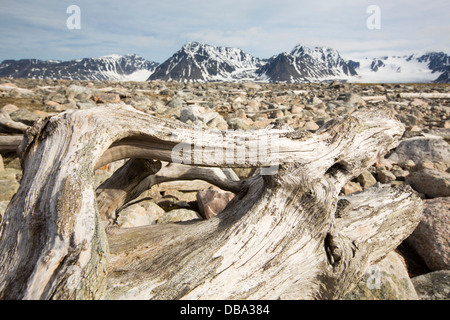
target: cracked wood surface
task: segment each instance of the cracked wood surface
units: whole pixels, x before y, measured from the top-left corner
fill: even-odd
[[[267,133],[255,132],[244,139],[245,159],[228,164],[216,157],[188,155],[191,164],[202,169],[182,169],[176,174],[154,168],[137,174],[125,181],[127,174],[133,167],[130,162],[112,177],[123,196],[114,204],[93,187],[93,170],[110,162],[125,158],[167,161],[171,162],[173,148],[183,142],[194,151],[193,128],[176,122],[152,117],[123,104],[78,111],[69,111],[40,121],[27,131],[19,149],[23,171],[21,186],[6,210],[0,231],[0,298],[7,299],[323,299],[340,298],[358,282],[366,268],[394,248],[415,229],[421,214],[421,200],[411,189],[383,187],[339,200],[338,194],[343,185],[371,165],[389,150],[397,146],[405,128],[382,109],[359,110],[350,116],[330,121],[314,133],[282,131],[279,136],[276,158],[259,158],[249,152],[256,139]],[[232,167],[269,166],[276,163],[280,168],[274,175],[258,176],[237,183],[231,179],[209,177],[212,182],[231,186],[236,196],[220,215],[208,220],[122,229],[105,226],[100,219],[135,197],[144,186],[154,184],[156,177],[175,179],[177,175],[186,179],[206,178],[208,167]],[[208,142],[218,134],[205,130],[201,133]],[[234,144],[235,140],[225,135],[220,147]]]

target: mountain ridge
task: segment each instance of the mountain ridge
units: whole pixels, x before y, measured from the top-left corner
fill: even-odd
[[[443,52],[431,52],[423,54],[416,54],[347,60],[341,57],[337,50],[326,47],[309,48],[302,45],[295,46],[291,51],[278,54],[266,60],[256,57],[238,48],[210,45],[198,42],[188,42],[161,64],[156,62],[147,60],[135,54],[123,55],[113,54],[96,58],[75,59],[70,61],[27,59],[15,60],[4,60],[0,65],[0,77],[21,78],[39,78],[85,80],[150,81],[155,80],[187,82],[210,82],[214,81],[229,82],[255,81],[260,82],[288,82],[292,83],[341,81],[348,82],[425,82],[450,83],[450,56]]]
[[[157,67],[148,80],[203,81],[234,81],[240,79],[241,73],[245,74],[245,71],[256,69],[260,66],[261,60],[237,48],[227,47],[213,46],[196,42],[189,42],[176,52],[172,56]]]
[[[0,77],[23,78],[50,79],[81,80],[95,80],[99,81],[106,80],[131,80],[144,81],[149,76],[156,66],[156,62],[149,61],[135,54],[123,55],[124,56],[114,54],[100,57],[76,59],[67,61],[55,60],[24,59],[16,60],[4,60],[0,65]]]

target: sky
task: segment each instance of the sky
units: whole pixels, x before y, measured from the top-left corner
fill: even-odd
[[[410,0],[270,0],[135,0],[131,1],[79,0],[0,0],[0,60],[29,58],[67,60],[116,54],[137,54],[151,61],[162,63],[189,41],[195,41],[218,46],[237,47],[258,58],[268,58],[279,53],[292,51],[293,47],[300,44],[309,47],[321,46],[335,48],[345,59],[409,54],[416,52],[443,51],[450,54],[450,0],[430,0],[426,1]],[[75,12],[66,10],[72,5],[78,6],[80,15],[74,16]],[[372,5],[378,6],[379,12],[367,10]],[[78,22],[77,28],[71,28]]]

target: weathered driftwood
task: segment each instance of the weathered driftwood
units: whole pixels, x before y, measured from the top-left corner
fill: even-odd
[[[0,132],[3,133],[22,133],[26,131],[29,127],[28,125],[23,124],[23,123],[12,120],[7,112],[3,110],[0,110]]]
[[[141,195],[144,191],[148,190],[154,185],[170,181],[185,180],[193,180],[197,179],[206,181],[214,185],[233,192],[238,192],[240,188],[241,184],[236,174],[231,170],[216,168],[209,168],[195,167],[179,164],[172,163],[166,166],[161,169],[161,163],[157,161],[141,159],[132,159],[114,173],[114,175],[97,188],[97,199],[99,206],[99,213],[101,218],[110,224],[115,222],[117,215],[127,203]]]
[[[348,117],[331,121],[314,133],[281,132],[277,146],[272,146],[277,157],[257,157],[250,151],[263,133],[257,132],[238,143],[244,152],[233,161],[222,162],[217,153],[211,157],[211,148],[236,145],[236,137],[227,137],[209,149],[192,140],[193,128],[150,116],[124,105],[110,105],[81,111],[69,111],[38,122],[27,132],[19,150],[24,171],[21,186],[6,210],[0,232],[0,297],[4,299],[202,299],[333,299],[341,297],[359,281],[367,267],[393,249],[415,229],[421,214],[421,199],[409,188],[394,189],[386,187],[339,199],[338,194],[344,184],[375,162],[378,158],[397,145],[404,129],[403,125],[381,110],[359,111]],[[103,226],[100,213],[107,217],[136,195],[145,185],[150,186],[158,179],[176,179],[169,171],[158,170],[158,161],[172,161],[173,151],[181,146],[186,150],[202,150],[204,156],[193,153],[182,158],[199,168],[190,170],[180,165],[178,174],[187,179],[200,177],[228,187],[237,194],[221,214],[208,220],[122,229]],[[234,167],[279,165],[278,172],[237,182],[232,179],[209,177],[205,167]],[[114,175],[110,181],[96,192],[93,187],[93,174],[96,168],[113,161],[127,158],[148,160],[132,160]],[[105,186],[114,181],[121,194],[118,201],[111,205],[111,194]],[[215,141],[217,133],[203,131],[204,141]],[[134,170],[140,165],[142,173]]]
[[[406,93],[401,93],[398,95],[402,98],[418,98],[437,99],[450,99],[450,93],[435,93],[417,92],[404,92]]]
[[[7,135],[3,136],[0,136],[0,152],[16,152],[23,138],[23,135]]]

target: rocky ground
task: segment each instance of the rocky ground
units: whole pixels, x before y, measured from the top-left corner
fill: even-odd
[[[0,136],[19,136],[38,119],[70,109],[86,109],[109,103],[126,103],[141,111],[156,116],[223,130],[249,130],[263,128],[271,124],[286,124],[297,130],[314,131],[330,119],[351,113],[360,108],[387,107],[407,128],[399,146],[343,188],[342,195],[358,192],[378,184],[410,184],[424,199],[424,217],[414,233],[395,250],[367,271],[364,278],[346,299],[450,299],[450,86],[434,84],[384,84],[374,85],[337,83],[327,84],[314,84],[210,83],[206,84],[167,82],[101,82],[17,79],[2,78],[0,82]],[[122,227],[196,219],[213,216],[221,211],[234,195],[198,181],[194,183],[166,183],[154,187],[121,212],[116,223]],[[0,158],[0,219],[20,184],[21,169],[17,155],[13,150],[2,150]],[[97,170],[98,186],[122,163],[114,163]],[[256,173],[254,168],[234,170],[241,179]]]

